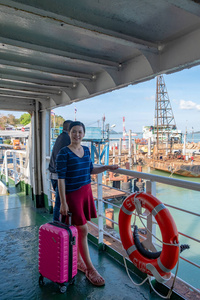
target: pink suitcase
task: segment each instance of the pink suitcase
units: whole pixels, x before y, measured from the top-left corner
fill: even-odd
[[[67,287],[65,283],[71,284],[74,283],[74,278],[77,273],[77,250],[78,236],[76,227],[72,226],[59,222],[52,222],[44,224],[40,227],[39,232],[39,271],[40,275],[39,280],[39,284],[42,285],[44,284],[43,278],[45,277],[60,285],[60,290],[63,294],[66,291]]]

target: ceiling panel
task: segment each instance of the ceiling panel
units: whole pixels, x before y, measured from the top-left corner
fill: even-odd
[[[0,0],[0,109],[5,109],[7,103],[8,110],[12,105],[17,111],[25,102],[30,110],[35,110],[35,103],[39,102],[40,109],[51,109],[55,107],[65,105],[104,93],[132,84],[150,79],[159,74],[173,72],[199,64],[200,60],[200,6],[197,1],[181,0],[112,0],[108,1],[102,0],[81,0],[77,1],[71,0],[20,0],[16,1]],[[23,99],[17,104],[21,95]]]

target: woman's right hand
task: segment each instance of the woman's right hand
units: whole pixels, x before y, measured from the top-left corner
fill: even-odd
[[[64,203],[61,202],[60,210],[60,214],[64,216],[67,216],[69,209],[68,204],[66,202]]]

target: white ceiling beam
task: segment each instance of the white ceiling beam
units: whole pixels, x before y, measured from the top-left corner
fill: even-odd
[[[2,87],[15,90],[29,91],[43,93],[58,94],[59,92],[59,88],[52,87],[51,85],[43,85],[39,83],[33,83],[29,82],[19,81],[16,79],[14,80],[10,79],[6,79],[0,78],[0,87]],[[72,85],[71,86],[72,88]]]
[[[16,103],[16,99],[15,97],[11,97],[3,96],[0,95],[0,106],[1,110],[6,110],[23,111],[34,111],[35,109],[35,102],[34,100],[30,100],[26,99],[27,100],[17,99],[17,106]]]
[[[1,78],[0,80],[2,79],[11,80],[15,81],[17,79],[18,83],[20,81],[27,83],[44,85],[56,87],[60,89],[62,87],[69,88],[73,88],[73,83],[69,82],[58,81],[54,80],[46,80],[38,78],[30,78],[25,76],[5,74],[0,74]]]
[[[50,92],[49,94],[39,93],[27,91],[26,92],[21,90],[19,91],[9,89],[1,88],[0,86],[0,94],[3,95],[17,96],[23,98],[31,98],[36,99],[34,98],[48,99],[46,98],[50,96]]]
[[[9,71],[13,73],[13,72],[26,73],[26,76],[30,75],[28,74],[34,75],[49,76],[56,76],[57,79],[65,79],[84,80],[92,80],[92,73],[91,75],[85,74],[81,74],[77,72],[73,72],[55,69],[44,67],[40,67],[28,64],[18,63],[11,61],[8,62],[4,60],[0,60],[0,67],[1,73],[9,72]]]
[[[46,21],[47,23],[48,19],[51,23],[56,23],[60,24],[65,25],[72,30],[78,30],[81,35],[88,36],[92,38],[97,38],[104,40],[104,41],[108,40],[122,45],[134,47],[138,49],[152,51],[157,51],[157,44],[153,43],[118,32],[89,24],[75,19],[64,16],[58,15],[55,13],[35,8],[33,6],[23,5],[15,2],[13,7],[8,8],[7,4],[0,4],[1,10],[6,13],[10,13],[14,15],[16,7],[18,10],[18,16],[25,19],[30,18],[30,14],[36,17]],[[21,16],[19,15],[21,11]]]
[[[75,52],[63,51],[58,49],[52,48],[47,47],[20,41],[7,38],[1,37],[0,48],[0,50],[7,51],[12,51],[15,53],[20,53],[22,56],[25,51],[28,55],[32,55],[36,56],[39,54],[45,55],[46,56],[50,59],[54,60],[55,59],[62,59],[67,63],[73,64],[77,64],[93,66],[101,66],[102,68],[106,67],[113,68],[118,68],[119,63],[117,62],[107,60],[99,58],[94,58],[89,56],[73,53]]]

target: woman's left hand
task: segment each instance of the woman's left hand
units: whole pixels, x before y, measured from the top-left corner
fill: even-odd
[[[116,164],[114,165],[110,165],[108,166],[108,170],[115,170],[119,168],[120,167]]]

